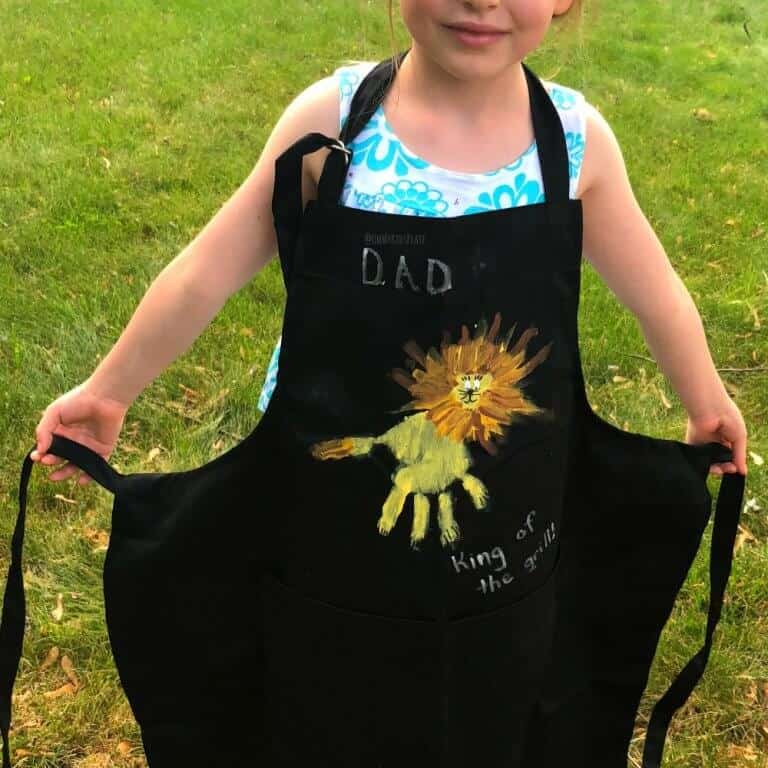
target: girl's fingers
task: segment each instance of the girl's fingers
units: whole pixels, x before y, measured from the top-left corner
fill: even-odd
[[[747,439],[745,435],[738,438],[733,449],[734,457],[740,466],[744,466],[744,475],[747,471],[747,463],[746,459],[747,447]]]
[[[46,465],[52,465],[60,463],[64,461],[64,459],[55,455],[46,453],[42,455],[42,459],[39,453],[35,449],[30,455],[33,461],[36,461]]]
[[[62,423],[59,409],[54,407],[49,407],[44,412],[42,417],[35,430],[37,443],[36,448],[40,453],[45,454],[52,442],[54,430]]]
[[[79,471],[79,467],[68,462],[65,466],[57,469],[48,476],[49,480],[57,481],[66,479]]]
[[[66,460],[52,454],[44,454],[41,459],[34,451],[31,455],[34,460],[47,466],[55,466],[60,465],[52,473],[48,475],[48,479],[52,481],[57,481],[64,480],[81,471],[79,467],[71,463],[65,463]],[[81,476],[77,478],[78,485],[86,485],[93,479],[83,471]]]
[[[722,475],[726,473],[735,473],[740,471],[735,463],[731,462],[723,462],[725,463],[713,464],[710,467],[710,474],[718,475]]]

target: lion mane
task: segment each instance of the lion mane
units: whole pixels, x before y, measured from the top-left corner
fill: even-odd
[[[510,348],[516,324],[499,341],[497,337],[501,324],[501,315],[497,312],[489,329],[484,317],[479,322],[472,337],[466,325],[462,325],[460,338],[454,343],[448,332],[444,333],[439,351],[432,346],[426,354],[414,340],[409,341],[402,347],[410,359],[406,364],[410,371],[395,367],[389,376],[410,393],[413,399],[397,411],[426,411],[426,416],[435,426],[439,434],[455,441],[477,442],[490,454],[498,453],[494,440],[502,443],[505,429],[519,415],[531,416],[547,414],[547,410],[537,406],[525,397],[523,380],[548,357],[552,343],[547,344],[527,361],[525,348],[529,341],[539,333],[536,327],[527,328]],[[462,401],[462,386],[467,386],[470,381],[478,390],[477,399],[468,404]]]

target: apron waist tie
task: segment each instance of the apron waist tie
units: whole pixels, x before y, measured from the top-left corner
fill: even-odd
[[[11,544],[11,559],[4,593],[0,626],[0,731],[2,735],[2,768],[11,768],[9,741],[13,689],[22,653],[26,616],[25,596],[21,565],[26,513],[27,488],[33,464],[31,457],[33,447],[25,458],[21,474],[19,490],[19,510]],[[115,493],[121,475],[100,456],[85,446],[60,435],[54,435],[48,453],[67,459],[79,467],[110,492]]]
[[[688,662],[653,708],[646,733],[641,768],[660,768],[667,731],[674,713],[683,705],[702,676],[708,660],[712,644],[713,634],[720,617],[724,594],[731,570],[733,550],[740,514],[746,477],[739,473],[727,473],[722,476],[716,507],[710,552],[710,597],[705,641],[703,646]],[[726,459],[714,458],[713,461],[728,460]]]
[[[702,676],[710,654],[714,631],[720,617],[725,589],[730,575],[735,540],[746,478],[739,473],[727,473],[722,478],[717,501],[710,552],[710,597],[705,642],[675,679],[653,709],[647,730],[641,768],[661,768],[661,760],[668,727],[674,714],[686,701]],[[11,558],[3,600],[0,628],[0,731],[2,735],[2,768],[11,768],[9,740],[13,688],[21,658],[26,617],[23,579],[21,564],[26,512],[27,489],[33,463],[30,455],[34,447],[25,458],[21,474],[19,490],[19,511],[12,539]],[[116,493],[122,475],[100,456],[85,446],[60,435],[54,435],[49,452],[73,462],[112,494]]]

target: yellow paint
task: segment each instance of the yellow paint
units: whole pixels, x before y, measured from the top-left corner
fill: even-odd
[[[351,456],[367,456],[376,444],[386,446],[399,463],[393,475],[393,486],[382,507],[377,529],[384,536],[396,525],[408,495],[414,494],[414,514],[410,540],[413,547],[425,538],[429,525],[430,495],[438,495],[438,522],[442,546],[451,545],[460,538],[460,530],[453,514],[453,499],[448,487],[456,481],[460,481],[476,509],[485,508],[489,497],[488,490],[480,479],[469,473],[472,457],[465,443],[476,440],[491,454],[498,450],[492,440],[503,435],[505,426],[512,424],[516,415],[550,417],[551,413],[526,400],[518,383],[548,357],[551,344],[544,347],[529,360],[525,361],[525,345],[539,331],[533,327],[524,332],[513,347],[508,348],[514,326],[503,341],[495,341],[502,320],[497,312],[490,330],[482,320],[474,337],[470,338],[468,329],[463,325],[461,338],[453,345],[446,335],[439,352],[432,347],[426,355],[413,341],[405,345],[406,353],[421,366],[411,373],[398,369],[391,374],[414,398],[399,411],[417,411],[377,437],[343,437],[317,443],[311,449],[312,455],[321,460],[336,460]]]
[[[393,476],[393,488],[384,503],[378,525],[378,531],[386,536],[396,523],[408,495],[414,493],[414,518],[411,536],[411,544],[416,544],[425,537],[428,525],[429,501],[426,494],[441,493],[441,513],[438,517],[443,543],[456,540],[458,536],[458,527],[453,519],[450,494],[444,491],[455,480],[461,481],[478,509],[483,507],[487,500],[487,490],[481,481],[468,473],[471,462],[471,456],[465,444],[440,435],[436,427],[424,411],[408,417],[380,436],[372,438],[348,438],[325,441],[313,446],[312,452],[315,457],[323,459],[339,459],[347,456],[368,454],[375,445],[385,445],[400,463]]]

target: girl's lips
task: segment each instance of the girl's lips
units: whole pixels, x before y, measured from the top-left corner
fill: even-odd
[[[507,33],[500,32],[473,32],[466,29],[454,27],[445,27],[454,35],[457,40],[466,45],[474,47],[481,47],[497,41]]]

